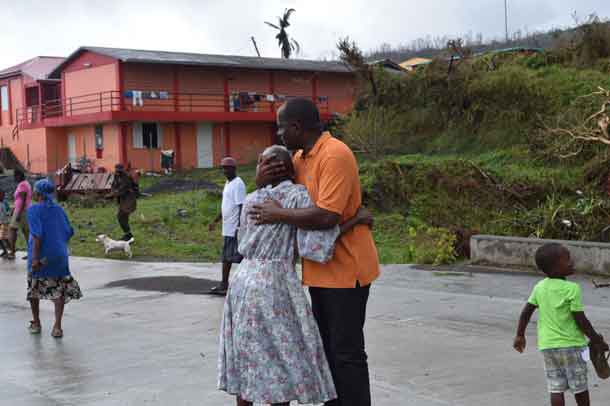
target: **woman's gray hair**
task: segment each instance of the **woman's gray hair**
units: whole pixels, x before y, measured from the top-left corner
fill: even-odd
[[[290,152],[286,147],[279,145],[272,145],[264,150],[262,154],[263,158],[266,158],[270,156],[274,156],[277,160],[285,162],[292,162],[292,156]]]

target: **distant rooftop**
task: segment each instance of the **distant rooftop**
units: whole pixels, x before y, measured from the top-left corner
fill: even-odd
[[[58,77],[62,67],[82,52],[88,51],[104,55],[125,62],[131,62],[165,64],[193,65],[198,66],[271,70],[306,71],[315,72],[324,72],[347,73],[352,72],[343,62],[331,61],[320,61],[297,59],[287,59],[244,56],[217,55],[163,51],[141,50],[84,46],[75,51],[64,63],[52,72],[52,76]]]
[[[0,71],[0,78],[24,74],[29,76],[36,80],[44,80],[49,78],[51,73],[66,59],[61,57],[38,56],[15,66]]]

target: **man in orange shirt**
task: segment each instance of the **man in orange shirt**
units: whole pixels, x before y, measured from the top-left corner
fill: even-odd
[[[303,283],[309,287],[314,315],[318,324],[339,398],[326,404],[328,406],[371,406],[371,400],[367,356],[365,351],[364,328],[370,285],[379,275],[379,265],[377,252],[370,228],[365,226],[357,226],[350,232],[342,236],[337,242],[333,259],[325,265],[303,260]],[[308,209],[286,209],[271,201],[255,207],[249,214],[258,224],[286,223],[305,229],[326,229],[342,223],[355,215],[361,205],[361,190],[356,159],[350,148],[327,132],[323,132],[319,112],[315,104],[310,100],[298,98],[288,101],[278,112],[278,135],[290,150],[298,151],[293,158],[297,182],[306,186],[315,206]],[[266,179],[284,171],[283,166],[265,160],[259,165],[256,184],[264,184]]]

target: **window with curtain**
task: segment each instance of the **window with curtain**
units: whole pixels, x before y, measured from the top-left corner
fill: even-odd
[[[134,123],[133,132],[133,147],[137,149],[161,149],[163,144],[162,139],[162,128],[160,124],[155,122],[143,122],[141,123]]]

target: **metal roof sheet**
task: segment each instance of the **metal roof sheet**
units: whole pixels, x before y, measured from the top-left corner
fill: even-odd
[[[57,75],[63,66],[69,62],[72,58],[85,51],[89,51],[110,57],[124,62],[128,62],[191,65],[215,67],[238,68],[270,70],[278,70],[324,72],[348,73],[352,70],[342,62],[334,61],[320,61],[297,59],[288,59],[227,55],[220,55],[174,52],[164,51],[141,50],[84,46],[75,51],[66,61],[54,71],[52,75]]]
[[[50,75],[66,58],[58,57],[38,56],[15,66],[5,69],[0,71],[0,77],[5,77],[23,74],[25,74],[36,80],[43,80],[48,79]]]

